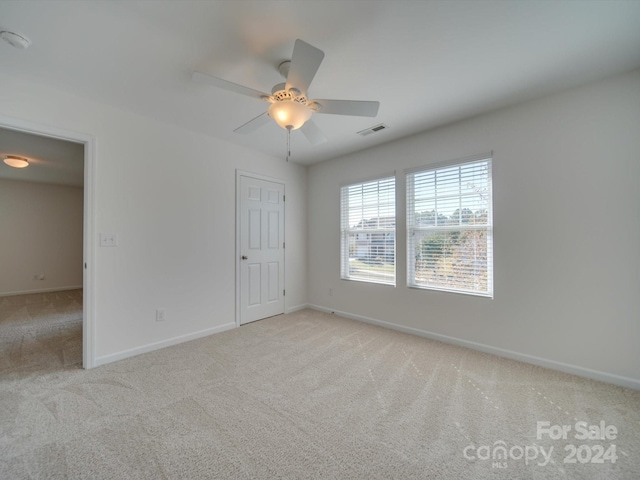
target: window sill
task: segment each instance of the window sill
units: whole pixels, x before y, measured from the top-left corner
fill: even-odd
[[[407,285],[408,288],[418,290],[422,290],[438,292],[451,293],[484,298],[493,299],[494,297],[493,292],[489,293],[485,293],[473,291],[469,291],[452,289],[432,287],[417,285]]]

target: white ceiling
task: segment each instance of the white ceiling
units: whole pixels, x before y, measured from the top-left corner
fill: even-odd
[[[364,118],[314,114],[314,120],[330,141],[311,147],[299,131],[292,134],[292,161],[310,164],[593,80],[640,66],[640,1],[401,1],[133,1],[0,1],[0,27],[25,35],[34,43],[26,50],[16,50],[3,42],[0,46],[0,66],[7,73],[67,90],[282,158],[286,150],[286,131],[271,122],[249,136],[234,134],[232,130],[266,110],[267,103],[191,81],[194,69],[265,92],[281,80],[276,66],[290,57],[296,37],[324,50],[326,56],[309,90],[310,97],[381,101],[377,118]],[[382,122],[390,128],[364,138],[355,133]]]

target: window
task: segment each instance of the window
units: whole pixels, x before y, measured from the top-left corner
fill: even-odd
[[[407,241],[408,285],[412,287],[426,288],[493,297],[492,259],[492,205],[491,158],[477,159],[432,169],[425,169],[407,173]]]
[[[341,188],[341,278],[346,279],[395,285],[395,176],[372,181],[345,186]]]

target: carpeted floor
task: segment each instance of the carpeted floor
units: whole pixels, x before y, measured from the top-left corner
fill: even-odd
[[[61,369],[78,368],[82,365],[82,289],[67,291],[0,297],[0,373],[1,377],[0,392],[4,391],[4,381],[18,374],[25,375],[30,373],[37,374]]]
[[[81,310],[81,291],[0,299],[0,479],[244,479],[316,479],[465,479],[522,478],[541,479],[640,478],[640,392],[584,379],[309,310],[262,320],[230,331],[86,371],[81,369],[81,320],[71,312]],[[604,421],[609,438],[579,439],[582,423],[600,427]],[[564,426],[570,426],[566,439],[549,438]],[[548,430],[538,432],[537,422],[548,422]]]

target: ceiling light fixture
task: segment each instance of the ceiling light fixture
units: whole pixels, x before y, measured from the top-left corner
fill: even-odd
[[[279,126],[286,129],[296,130],[302,126],[305,122],[309,120],[313,112],[310,108],[294,100],[283,100],[272,103],[268,110],[269,116],[274,119]]]
[[[296,130],[303,126],[310,118],[313,112],[306,104],[306,97],[302,96],[295,96],[283,90],[274,94],[274,101],[268,109],[268,115],[275,120],[277,124],[288,131],[287,138],[287,150],[286,161],[288,162],[291,155],[290,140],[291,131]],[[279,99],[277,95],[290,97],[287,99]]]
[[[4,163],[12,167],[17,168],[24,168],[30,165],[27,158],[11,155],[7,155],[4,159]]]
[[[1,38],[12,46],[19,49],[26,49],[31,45],[31,41],[27,38],[21,35],[14,32],[4,30],[0,32],[0,38]]]
[[[291,131],[301,128],[311,117],[314,110],[309,106],[306,96],[301,94],[299,90],[295,88],[291,88],[287,90],[285,84],[282,83],[275,86],[272,91],[272,96],[262,98],[271,104],[266,113],[270,117],[281,127],[287,130],[287,150],[286,161],[288,162],[291,155]],[[280,67],[281,67],[288,62],[283,62]]]

